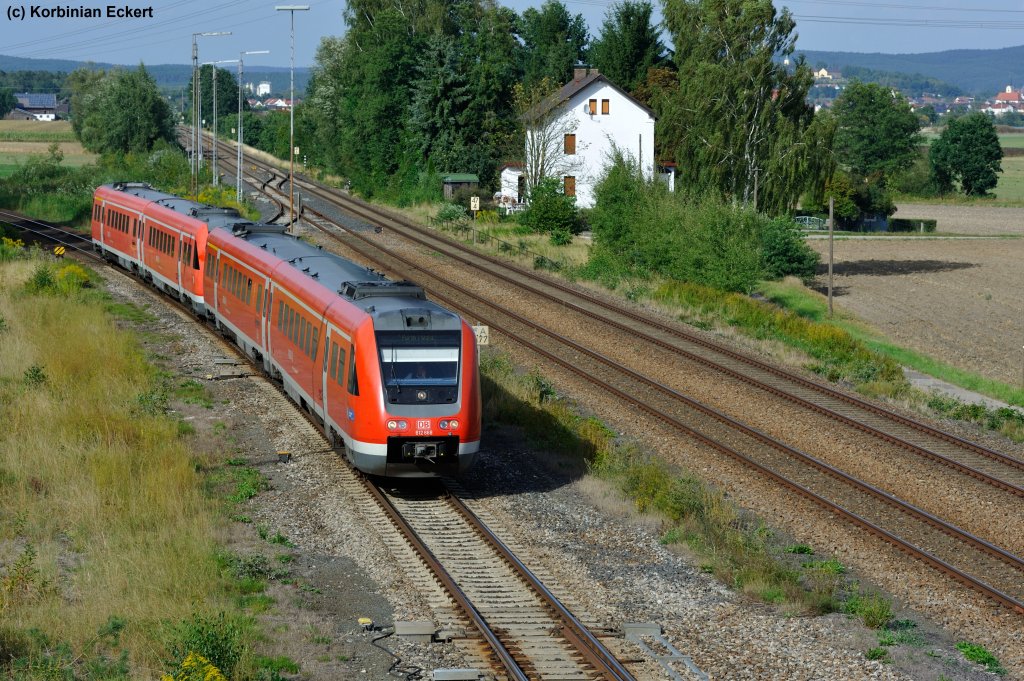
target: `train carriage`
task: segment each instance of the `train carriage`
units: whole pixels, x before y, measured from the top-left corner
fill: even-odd
[[[297,239],[278,225],[259,225],[246,221],[233,210],[212,208],[154,190],[146,184],[123,183],[97,188],[93,214],[93,240],[98,250],[171,294],[192,302],[193,310],[210,319],[283,386],[288,395],[322,423],[330,439],[361,471],[392,477],[421,477],[462,472],[474,462],[479,449],[481,411],[476,340],[472,329],[460,317],[428,300],[421,288],[406,282],[392,282],[378,273]]]

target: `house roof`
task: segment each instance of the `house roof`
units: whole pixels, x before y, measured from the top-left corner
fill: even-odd
[[[1021,91],[1015,91],[1013,92],[1001,92],[997,94],[996,101],[1009,102],[1021,102]]]
[[[526,114],[528,118],[538,116],[557,106],[561,106],[582,90],[593,83],[602,81],[611,87],[639,108],[647,113],[652,117],[656,118],[654,111],[634,98],[594,68],[588,74],[579,78],[575,78],[561,87],[557,92]]]
[[[15,96],[22,108],[49,108],[51,109],[56,108],[57,102],[56,94],[50,93],[16,93]]]
[[[441,176],[444,183],[480,182],[477,174],[460,173],[452,173]]]

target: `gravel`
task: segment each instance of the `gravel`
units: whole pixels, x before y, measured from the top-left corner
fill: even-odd
[[[484,457],[465,482],[475,491],[473,505],[510,545],[585,622],[614,629],[629,621],[655,621],[664,627],[667,638],[714,678],[890,679],[945,676],[951,679],[984,678],[976,666],[963,663],[951,644],[962,637],[986,645],[1018,676],[1024,668],[1019,617],[1005,613],[829,516],[751,476],[749,471],[668,433],[557,368],[540,368],[565,393],[617,430],[634,434],[642,445],[721,487],[733,498],[797,540],[814,545],[820,555],[834,554],[864,582],[893,592],[906,615],[920,622],[924,643],[896,649],[894,666],[866,659],[864,653],[878,644],[874,634],[846,616],[792,617],[769,606],[750,602],[700,571],[692,557],[660,544],[657,522],[637,515],[613,491],[591,478],[561,475],[549,454],[528,449],[516,433],[488,430]],[[428,579],[350,482],[342,461],[326,450],[322,439],[258,378],[210,382],[218,403],[205,419],[226,421],[249,457],[270,478],[273,488],[250,501],[245,511],[257,524],[284,535],[294,544],[299,586],[282,586],[277,606],[263,618],[269,631],[288,620],[331,633],[334,661],[327,663],[296,625],[271,637],[271,648],[298,651],[307,678],[381,678],[392,660],[370,645],[371,636],[352,623],[359,612],[384,625],[403,620],[428,619],[441,627],[454,621]],[[224,352],[175,313],[152,308],[161,320],[155,329],[175,337],[169,344],[182,375],[213,374]],[[427,668],[474,665],[474,646],[462,644],[414,645],[391,638],[386,644],[401,653],[404,663]],[[138,287],[111,276],[111,287],[119,297],[150,300]],[[245,546],[262,546],[253,525],[234,525]],[[642,659],[642,653],[629,643],[613,642],[625,659]],[[536,359],[511,347],[505,348],[522,366],[535,366]],[[643,678],[664,678],[649,661],[641,665]],[[277,464],[276,450],[291,451],[292,463]]]

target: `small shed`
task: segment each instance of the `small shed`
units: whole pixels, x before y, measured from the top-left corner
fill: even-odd
[[[479,179],[476,174],[460,173],[447,174],[442,176],[443,190],[443,195],[446,200],[452,200],[456,192],[462,189],[477,189],[479,186]]]

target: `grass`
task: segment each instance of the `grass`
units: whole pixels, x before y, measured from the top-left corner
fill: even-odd
[[[161,622],[188,619],[200,603],[213,610],[223,603],[213,553],[215,528],[219,525],[215,506],[202,492],[197,456],[178,435],[175,419],[138,409],[138,396],[156,389],[157,378],[133,336],[120,330],[105,309],[105,300],[86,289],[68,294],[25,292],[25,283],[37,274],[39,262],[23,260],[0,264],[0,316],[6,321],[0,339],[7,351],[0,353],[0,478],[0,554],[5,588],[0,604],[0,636],[28,655],[34,650],[29,630],[44,632],[54,646],[61,642],[77,657],[90,657],[90,643],[113,616],[123,621],[112,656],[126,652],[129,665],[139,674],[158,666],[164,647]]]
[[[965,196],[961,194],[939,197],[924,197],[900,194],[893,198],[900,203],[918,203],[952,205],[1001,207],[1021,207],[1024,203],[1024,156],[1003,157],[1001,162],[1002,172],[998,177],[998,182],[992,196],[976,198]]]
[[[50,122],[28,121],[0,120],[0,141],[19,141],[72,142],[76,140],[70,121],[54,121]]]
[[[801,284],[792,279],[781,282],[767,282],[761,285],[760,292],[770,301],[809,321],[839,329],[873,353],[958,386],[987,395],[1010,404],[1024,405],[1024,390],[1019,387],[985,378],[971,372],[962,370],[920,353],[895,345],[851,318],[838,314],[830,321],[827,317],[827,303],[824,297],[809,290]]]

